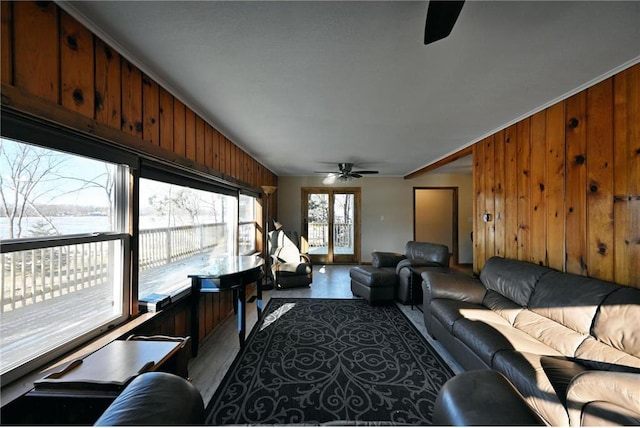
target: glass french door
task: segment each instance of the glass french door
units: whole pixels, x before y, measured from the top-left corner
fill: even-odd
[[[302,224],[303,235],[306,239],[308,244],[308,253],[313,263],[338,264],[358,263],[360,256],[360,188],[352,188],[329,189],[324,188],[302,188],[303,205]]]

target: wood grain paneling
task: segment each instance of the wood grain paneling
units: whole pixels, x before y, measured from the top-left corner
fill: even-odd
[[[547,178],[545,183],[547,218],[546,249],[548,266],[558,270],[564,270],[565,251],[564,244],[565,228],[564,217],[565,207],[564,203],[565,181],[565,121],[564,114],[566,109],[563,101],[547,109],[546,126],[546,154],[545,165]]]
[[[90,118],[94,118],[94,97],[95,85],[93,72],[86,72],[94,69],[94,46],[93,35],[86,28],[65,12],[61,12],[60,46],[61,54],[61,106]]]
[[[220,164],[220,149],[221,145],[220,142],[221,138],[221,134],[215,129],[213,129],[212,134],[212,149],[213,153],[212,164],[212,168],[218,171],[221,171]]]
[[[60,65],[58,19],[59,8],[52,2],[28,2],[13,2],[13,28],[14,82],[16,86],[31,94],[48,100],[54,103],[59,104],[60,80]]]
[[[160,134],[160,146],[168,151],[173,151],[174,129],[174,99],[172,95],[164,89],[160,87],[159,94],[159,100],[160,108],[159,112],[160,122],[159,130]]]
[[[186,112],[185,105],[179,100],[174,98],[173,129],[174,127],[173,147],[173,151],[180,156],[186,156]]]
[[[530,207],[531,191],[531,169],[530,118],[527,118],[517,124],[516,130],[517,150],[517,185],[518,211],[518,229],[517,233],[518,249],[518,259],[530,261],[530,243],[531,211]]]
[[[122,109],[121,112],[121,130],[135,137],[142,139],[143,130],[142,105],[142,75],[141,71],[127,60],[121,59],[121,94]]]
[[[485,244],[485,252],[495,254],[495,196],[494,177],[495,165],[493,161],[495,160],[494,137],[490,136],[485,139],[484,144],[484,155],[483,162],[485,166],[484,173],[484,195],[485,199],[484,210],[492,216],[489,221],[484,222],[485,228],[484,238]]]
[[[159,87],[157,83],[144,74],[142,78],[143,86],[143,139],[157,146],[160,146],[160,133],[159,114],[160,108],[159,91]]]
[[[229,162],[228,158],[229,154],[229,141],[224,135],[220,134],[220,170],[225,174],[229,174]]]
[[[504,149],[505,157],[504,192],[505,206],[504,210],[505,242],[505,257],[517,259],[518,253],[518,209],[517,182],[516,178],[518,173],[517,166],[517,127],[514,124],[506,129],[504,139],[505,145]]]
[[[485,138],[474,145],[474,271],[479,272],[487,258],[501,254],[504,241],[504,256],[547,266],[575,274],[594,277],[640,288],[640,149],[640,64],[624,71],[512,125],[494,135],[494,148],[492,153]],[[493,243],[490,235],[491,231],[481,220],[482,213],[492,211],[496,218]]]
[[[188,106],[185,110],[185,156],[192,161],[196,161],[196,123],[195,114]]]
[[[12,51],[13,45],[12,31],[13,15],[13,10],[12,6],[13,2],[5,1],[0,2],[0,16],[1,20],[0,33],[0,80],[4,83],[13,84],[13,55]]]
[[[214,136],[214,129],[209,125],[205,123],[205,130],[204,128],[205,133],[204,138],[205,142],[204,153],[204,157],[205,165],[210,168],[214,168],[214,142],[213,144]]]
[[[546,156],[547,152],[546,143],[546,111],[542,111],[532,116],[531,121],[531,144],[530,183],[531,213],[530,217],[531,225],[530,254],[529,262],[544,266],[548,264],[546,252],[546,240],[533,238],[537,236],[547,236],[546,193]]]
[[[613,103],[612,79],[608,79],[587,90],[587,133],[586,137],[587,153],[587,253],[588,275],[607,280],[613,280],[613,200],[612,196],[613,186],[613,128],[612,101]]]
[[[495,249],[494,254],[501,257],[505,257],[506,239],[505,214],[505,140],[505,130],[497,132],[494,139],[494,154],[495,158],[494,179],[494,211],[495,215],[494,222],[494,243]]]
[[[636,287],[640,288],[640,67],[636,66],[621,73],[614,78],[614,160],[615,164],[614,189],[615,256],[615,280],[622,283],[627,283]]]
[[[95,37],[95,98],[94,117],[98,122],[120,130],[121,122],[121,69],[120,56],[117,52],[100,40]]]
[[[585,124],[586,116],[586,92],[581,92],[568,99],[566,103],[566,185],[565,191],[566,207],[566,234],[573,239],[565,239],[566,251],[566,272],[587,275],[587,218],[586,185],[586,128]]]
[[[195,160],[200,164],[205,165],[205,134],[204,121],[198,116],[196,116],[195,129]]]
[[[486,229],[482,217],[485,212],[485,202],[488,198],[485,197],[485,161],[484,150],[486,146],[482,141],[474,145],[473,154],[473,162],[474,168],[473,183],[475,199],[474,208],[474,264],[479,271],[482,270],[485,261],[488,257],[485,248],[485,239]]]

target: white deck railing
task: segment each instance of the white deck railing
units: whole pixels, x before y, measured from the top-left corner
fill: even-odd
[[[314,222],[308,224],[308,237],[309,247],[328,247],[329,239],[329,224],[325,222]],[[349,248],[353,247],[354,231],[353,224],[349,223],[333,223],[333,235],[334,247]]]
[[[113,246],[120,241],[99,241],[11,252],[0,254],[0,264],[3,270],[0,280],[0,313],[11,311],[28,305],[66,295],[82,289],[107,284],[110,280],[109,266],[113,263]],[[142,271],[169,264],[209,250],[227,239],[227,228],[225,223],[214,223],[195,226],[170,227],[141,230],[139,237],[139,270]]]

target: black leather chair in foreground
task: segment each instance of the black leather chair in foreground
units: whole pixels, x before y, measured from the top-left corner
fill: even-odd
[[[95,424],[97,426],[129,426],[140,425],[149,426],[164,425],[173,426],[200,425],[204,424],[204,403],[198,390],[188,381],[178,376],[162,372],[148,372],[140,375],[134,379],[105,411]]]
[[[527,404],[512,384],[501,373],[488,369],[465,372],[454,377],[445,383],[439,392],[435,402],[433,420],[434,425],[449,426],[544,426],[544,422]]]

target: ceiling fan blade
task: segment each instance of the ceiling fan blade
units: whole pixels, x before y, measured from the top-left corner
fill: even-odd
[[[359,174],[376,174],[380,173],[378,171],[368,170],[360,170],[356,171],[352,171],[352,173]]]
[[[342,172],[338,171],[314,171],[314,173],[327,174],[339,174]]]
[[[354,178],[360,178],[363,176],[361,175],[357,172],[351,172],[351,173],[347,175]]]
[[[427,12],[425,30],[424,45],[429,44],[444,38],[450,34],[456,22],[464,4],[464,0],[457,1],[430,0]]]

